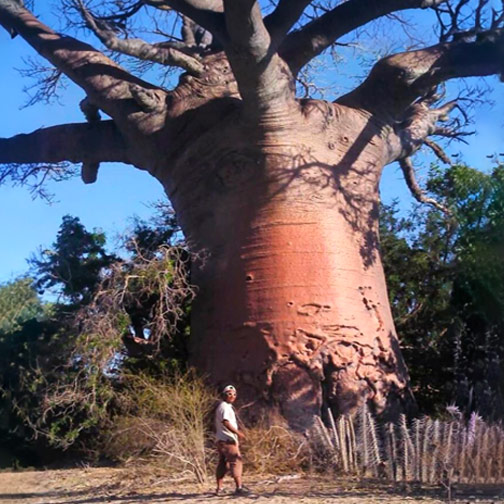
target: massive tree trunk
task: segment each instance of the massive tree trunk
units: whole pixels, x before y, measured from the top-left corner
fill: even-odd
[[[412,403],[409,386],[392,320],[380,258],[378,230],[379,181],[383,165],[399,160],[411,191],[419,201],[430,202],[416,184],[409,156],[426,143],[443,160],[442,149],[427,138],[432,135],[456,137],[455,129],[437,126],[457,104],[453,101],[441,106],[437,86],[449,78],[502,74],[504,12],[483,13],[488,3],[480,0],[474,6],[474,27],[469,27],[463,0],[453,9],[437,9],[441,31],[440,44],[382,58],[359,87],[334,102],[296,99],[296,79],[303,66],[343,36],[374,19],[406,9],[435,8],[441,0],[346,0],[320,15],[309,0],[279,0],[265,18],[256,0],[148,0],[137,3],[114,19],[122,25],[145,4],[184,16],[183,41],[150,44],[137,38],[120,38],[116,29],[92,16],[83,0],[69,1],[82,15],[87,27],[111,50],[163,64],[179,66],[187,71],[172,92],[137,78],[91,46],[52,31],[15,0],[0,0],[0,24],[14,36],[18,33],[39,53],[87,93],[81,106],[88,123],[52,127],[0,140],[0,183],[8,178],[21,183],[40,172],[45,180],[49,164],[63,161],[82,162],[82,178],[86,183],[95,182],[100,161],[120,161],[148,171],[164,185],[195,256],[192,278],[199,290],[192,312],[192,362],[215,383],[235,382],[248,405],[248,417],[284,417],[292,426],[303,428],[328,405],[338,414],[351,411],[366,400],[390,416]],[[293,29],[307,8],[309,22]],[[209,44],[202,47],[196,36],[202,29]],[[100,122],[99,109],[111,118]]]
[[[251,132],[232,110],[220,127],[212,128],[178,154],[165,185],[193,251],[199,255],[191,276],[198,289],[191,322],[192,362],[217,383],[235,382],[247,404],[249,418],[282,416],[296,427],[307,426],[325,405],[345,414],[369,399],[379,412],[386,410],[391,414],[402,411],[410,400],[408,379],[391,316],[379,250],[378,228],[379,178],[387,155],[380,125],[364,111],[322,101],[296,102],[287,114],[276,115]]]

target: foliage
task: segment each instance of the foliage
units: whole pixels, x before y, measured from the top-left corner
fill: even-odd
[[[167,213],[166,219],[159,218],[159,229],[137,222],[126,243],[130,256],[123,259],[105,252],[105,237],[102,233],[88,232],[77,218],[65,216],[52,251],[44,254],[40,260],[32,260],[32,268],[37,280],[23,279],[0,288],[0,346],[3,351],[0,360],[4,393],[1,405],[4,428],[24,439],[33,437],[63,449],[73,446],[85,447],[88,452],[95,446],[96,433],[117,407],[116,392],[123,386],[122,375],[143,370],[155,376],[185,367],[189,304],[193,292],[188,281],[188,254],[182,246],[159,245],[177,235],[172,215]],[[42,303],[34,287],[53,289],[62,294],[57,303]]]
[[[89,302],[100,280],[100,275],[102,271],[113,263],[118,258],[107,254],[104,247],[105,243],[105,235],[100,232],[88,232],[77,217],[65,215],[52,249],[48,249],[41,252],[39,257],[33,257],[30,262],[37,276],[36,286],[42,294],[45,290],[54,288],[69,301],[74,304]]]
[[[444,170],[434,165],[430,172],[427,188],[432,196],[442,200],[452,213],[448,216],[436,209],[415,208],[406,219],[397,217],[397,208],[393,205],[382,212],[381,230],[383,259],[389,287],[389,294],[396,325],[404,345],[404,354],[409,366],[417,397],[423,411],[433,411],[436,407],[454,400],[467,412],[477,410],[486,415],[502,416],[504,412],[504,392],[500,385],[503,381],[504,337],[504,265],[501,258],[504,247],[504,166],[497,166],[491,173],[486,174],[464,165],[456,165]]]
[[[43,379],[39,370],[43,369],[50,373],[52,368],[65,352],[65,348],[57,334],[59,324],[54,324],[50,319],[52,307],[43,305],[29,278],[22,278],[0,287],[0,433],[3,448],[30,462],[38,461],[33,451],[34,445],[31,441],[34,432],[20,419],[19,410],[29,411],[37,407],[39,399],[37,392]]]
[[[36,319],[43,315],[43,309],[42,304],[34,288],[32,286],[34,280],[28,277],[24,277],[0,286],[0,333],[4,334],[19,330],[25,322],[32,319]]]

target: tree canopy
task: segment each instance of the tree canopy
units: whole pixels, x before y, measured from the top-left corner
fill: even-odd
[[[420,49],[421,41],[406,38],[400,44],[415,49],[380,59],[363,83],[353,91],[339,98],[338,103],[355,105],[393,119],[395,132],[389,139],[392,160],[399,159],[409,185],[417,197],[421,197],[408,156],[425,144],[441,158],[446,157],[441,148],[427,137],[452,138],[465,134],[459,129],[466,116],[460,116],[446,126],[438,126],[458,104],[456,99],[437,106],[443,97],[436,86],[456,77],[500,75],[502,71],[502,12],[499,4],[487,1],[407,0],[320,2],[305,0],[271,2],[206,0],[175,0],[85,2],[81,0],[62,0],[61,10],[69,30],[84,27],[95,35],[104,48],[104,53],[69,36],[57,33],[45,26],[16,0],[3,0],[0,6],[0,22],[13,36],[20,35],[42,56],[55,66],[53,71],[30,72],[39,78],[39,97],[56,92],[59,78],[66,76],[82,87],[88,97],[79,105],[92,127],[75,124],[40,129],[36,132],[1,141],[2,180],[29,182],[31,178],[63,177],[74,172],[65,163],[82,162],[82,176],[85,182],[94,182],[99,162],[122,161],[156,173],[152,163],[139,162],[139,156],[128,142],[128,133],[120,123],[127,118],[133,131],[159,130],[165,121],[172,121],[205,101],[188,98],[183,91],[189,82],[207,82],[229,88],[224,95],[242,99],[251,118],[292,99],[295,79],[309,93],[311,84],[302,77],[307,65],[326,50],[343,51],[347,45],[366,36],[366,30],[378,20],[387,19],[392,30],[394,23],[408,33],[409,24],[400,14],[418,9],[433,13],[421,21],[427,28],[430,19],[440,42]],[[185,71],[175,93],[136,77],[152,64]],[[231,64],[228,77],[214,76],[212,56],[223,52]],[[117,62],[127,62],[127,56],[144,61],[132,74],[119,66]],[[100,109],[113,120],[100,122]],[[139,33],[149,33],[150,42],[139,37]],[[137,148],[149,149],[147,144]],[[145,26],[152,19],[152,27]],[[93,145],[92,153],[86,146]]]

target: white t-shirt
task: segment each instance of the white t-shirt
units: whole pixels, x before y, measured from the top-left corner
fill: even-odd
[[[238,442],[238,436],[234,433],[227,429],[223,422],[225,420],[229,421],[229,422],[233,428],[238,429],[238,426],[235,411],[232,404],[223,401],[216,407],[215,418],[215,427],[217,440]]]

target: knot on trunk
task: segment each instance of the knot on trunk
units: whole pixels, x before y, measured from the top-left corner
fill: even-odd
[[[101,116],[99,112],[99,108],[90,101],[89,97],[85,97],[79,104],[79,106],[85,117],[87,122],[92,123],[97,122],[101,120]]]

